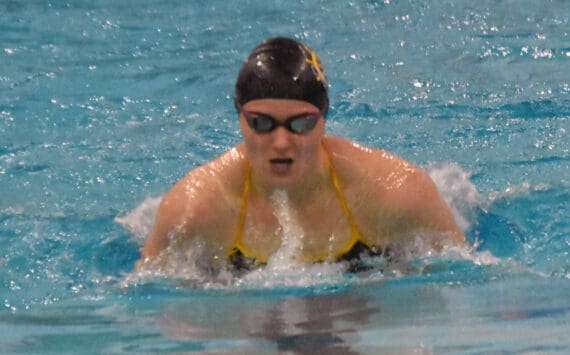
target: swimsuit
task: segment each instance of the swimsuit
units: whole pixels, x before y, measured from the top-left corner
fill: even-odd
[[[351,229],[351,238],[347,244],[331,257],[332,260],[339,261],[345,260],[350,261],[358,259],[363,252],[368,251],[374,255],[380,255],[374,246],[367,242],[360,232],[355,222],[343,192],[332,160],[332,156],[324,144],[323,145],[329,161],[331,179],[337,196]],[[247,213],[249,194],[251,185],[252,167],[248,165],[243,191],[241,208],[238,220],[235,242],[234,246],[228,250],[227,254],[230,259],[231,263],[239,269],[250,269],[260,264],[264,264],[268,261],[251,254],[242,243],[243,232]],[[325,259],[329,259],[329,255],[312,260],[313,263],[325,261]]]

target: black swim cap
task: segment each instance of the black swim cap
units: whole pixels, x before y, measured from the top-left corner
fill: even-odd
[[[247,102],[255,99],[274,98],[301,100],[312,104],[318,108],[324,116],[329,108],[328,89],[328,84],[318,56],[307,45],[292,39],[279,37],[268,39],[255,48],[244,63],[237,78],[235,94],[235,104],[238,109]]]

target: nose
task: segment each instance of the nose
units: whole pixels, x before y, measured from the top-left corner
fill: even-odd
[[[277,127],[272,133],[273,137],[272,142],[272,147],[278,151],[286,151],[291,146],[292,140],[292,133],[288,131],[285,127]]]

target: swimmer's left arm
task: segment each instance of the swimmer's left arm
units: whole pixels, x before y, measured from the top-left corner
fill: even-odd
[[[405,209],[409,212],[410,228],[425,231],[439,233],[448,240],[457,244],[461,244],[465,243],[465,237],[458,227],[450,207],[446,204],[433,181],[426,172],[416,167],[408,176],[402,190],[402,199]],[[445,243],[445,239],[440,241]]]
[[[328,136],[327,143],[333,153],[335,165],[347,184],[353,182],[352,188],[357,191],[357,197],[352,206],[358,209],[364,217],[363,225],[371,226],[368,236],[374,244],[383,245],[403,236],[422,231],[433,232],[440,234],[447,240],[460,244],[465,243],[465,237],[456,224],[453,214],[441,196],[435,184],[425,171],[416,166],[387,151],[367,148],[346,140]]]

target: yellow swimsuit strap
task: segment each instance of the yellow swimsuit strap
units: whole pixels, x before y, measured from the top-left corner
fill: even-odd
[[[334,256],[335,260],[340,257],[351,251],[354,246],[359,242],[370,248],[371,246],[364,238],[360,232],[355,222],[341,187],[333,162],[331,154],[323,142],[324,148],[328,158],[331,178],[337,197],[346,216],[351,228],[351,238],[344,248],[341,248]],[[248,163],[242,196],[242,201],[238,221],[234,246],[227,250],[227,255],[232,256],[239,252],[249,258],[255,258],[255,256],[251,255],[243,245],[242,242],[248,205],[249,193],[251,187],[252,171],[251,164]]]
[[[243,234],[247,212],[248,205],[249,193],[251,185],[252,173],[252,168],[250,163],[248,161],[246,175],[243,188],[242,199],[238,221],[235,240],[234,246],[232,248],[228,249],[226,253],[231,256],[239,252],[249,257],[242,243]]]
[[[341,248],[334,256],[335,260],[351,251],[354,246],[359,242],[363,244],[368,247],[371,247],[370,243],[368,243],[362,235],[357,226],[353,216],[347,202],[340,184],[338,176],[333,162],[332,155],[329,151],[323,142],[323,146],[326,152],[329,161],[330,173],[331,179],[335,189],[338,199],[350,225],[351,229],[351,238],[344,248]]]

